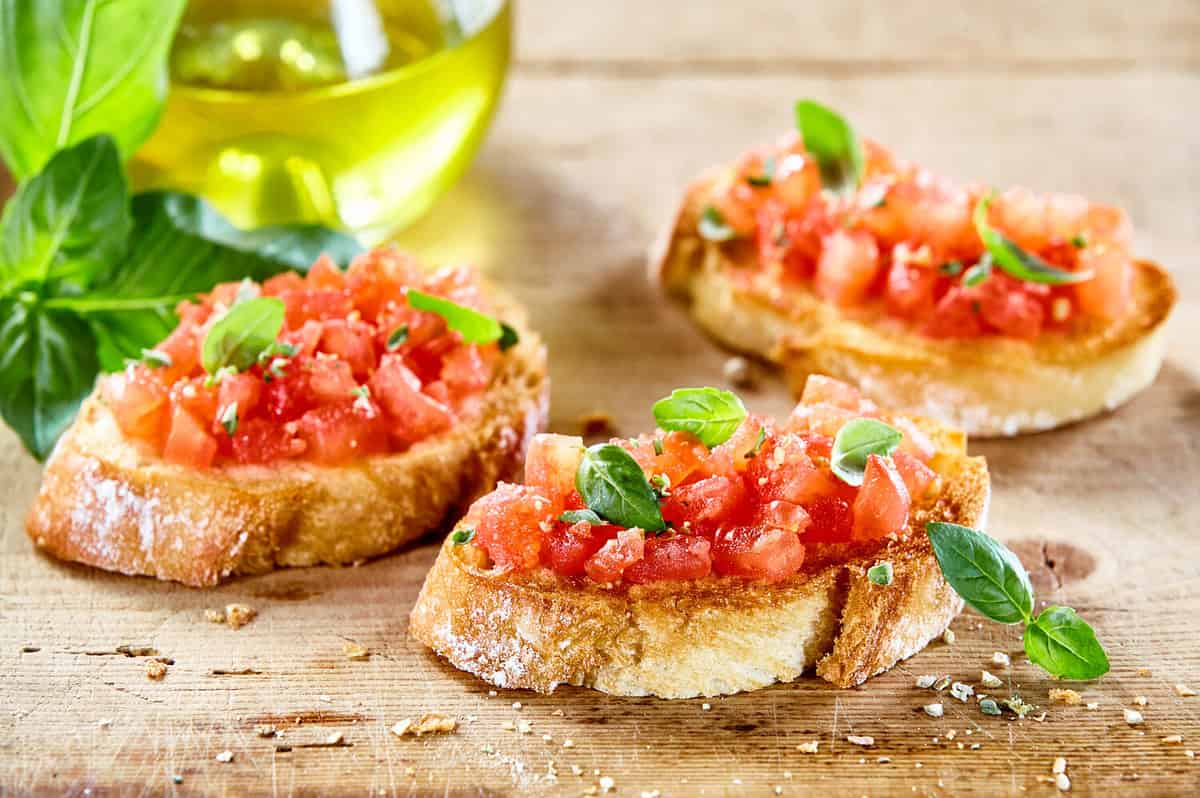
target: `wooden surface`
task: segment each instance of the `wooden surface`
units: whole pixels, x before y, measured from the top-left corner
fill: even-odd
[[[613,1],[575,6],[529,0],[518,9],[520,54],[498,122],[471,174],[401,240],[434,258],[475,261],[526,301],[552,349],[553,428],[573,432],[582,413],[607,410],[625,434],[650,424],[649,403],[678,384],[720,384],[723,355],[650,291],[643,277],[645,250],[685,180],[705,166],[788,127],[790,102],[801,94],[824,99],[899,152],[959,177],[1076,190],[1127,206],[1138,224],[1140,250],[1173,268],[1181,290],[1168,361],[1156,385],[1117,414],[1058,432],[973,447],[989,457],[994,480],[992,533],[1020,546],[1044,600],[1072,604],[1095,625],[1113,660],[1112,674],[1079,688],[1096,709],[1047,705],[1050,683],[1021,657],[1018,633],[968,613],[955,622],[956,644],[938,644],[860,689],[840,692],[814,679],[711,702],[616,699],[568,687],[551,696],[500,692],[446,666],[406,638],[406,616],[436,549],[432,543],[357,568],[283,572],[203,592],[53,562],[32,553],[21,518],[36,489],[40,472],[7,431],[0,432],[0,794],[580,794],[610,776],[618,795],[781,794],[883,795],[1054,794],[1045,782],[1056,756],[1066,756],[1073,794],[1197,794],[1200,764],[1184,752],[1200,748],[1200,699],[1176,696],[1176,681],[1200,689],[1200,508],[1200,263],[1200,6],[1192,0],[978,4],[945,2],[800,4],[787,0],[753,4]],[[936,721],[919,710],[932,696],[911,686],[916,673],[947,674],[977,685],[986,667],[1047,712],[1043,721],[992,718],[943,695],[947,716]],[[425,711],[442,711],[461,720],[454,735],[398,740],[388,728]],[[258,608],[258,620],[237,631],[206,623],[203,611],[235,600]],[[754,410],[782,413],[789,405],[777,379],[745,396]],[[1143,726],[1127,726],[1122,711],[1137,696],[1148,698]],[[174,660],[163,682],[145,676],[148,655]],[[341,651],[348,640],[371,649],[369,661],[350,661]],[[996,649],[1014,654],[1011,672],[988,664]],[[280,740],[255,736],[261,722],[285,730]],[[502,729],[517,718],[532,722],[530,735]],[[846,742],[850,733],[875,737],[870,750]],[[796,750],[816,739],[819,754]]]

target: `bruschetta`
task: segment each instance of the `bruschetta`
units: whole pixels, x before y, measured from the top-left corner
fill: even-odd
[[[840,116],[814,102],[797,104],[797,132],[704,175],[687,189],[680,207],[652,254],[652,274],[668,291],[686,302],[696,323],[720,342],[780,365],[797,392],[810,372],[824,373],[852,383],[880,404],[937,418],[975,435],[997,436],[1049,429],[1117,407],[1153,381],[1165,354],[1165,323],[1177,297],[1173,282],[1163,268],[1132,256],[1132,225],[1125,211],[1073,195],[1036,193],[1016,187],[998,194],[983,186],[962,187],[894,155],[871,140],[860,140]]]
[[[360,256],[344,272],[324,258],[303,275],[287,272],[258,285],[250,282],[217,285],[210,294],[178,306],[179,324],[170,336],[122,372],[103,377],[46,464],[42,487],[27,517],[27,533],[38,548],[54,556],[120,572],[208,587],[231,575],[260,573],[284,566],[354,563],[381,555],[433,529],[521,466],[529,439],[545,424],[548,396],[545,350],[514,303],[489,291],[471,270],[456,268],[427,273],[402,253],[383,248]]]
[[[945,580],[923,529],[928,521],[948,521],[979,527],[986,522],[990,480],[984,458],[967,456],[965,435],[945,425],[921,418],[884,413],[851,386],[814,374],[792,416],[780,423],[747,413],[735,395],[710,388],[677,391],[655,406],[656,432],[586,448],[581,438],[544,434],[534,438],[525,468],[525,485],[505,484],[475,502],[445,541],[411,614],[411,634],[450,663],[496,686],[550,692],[559,684],[582,685],[615,695],[679,698],[735,693],[791,680],[811,670],[839,687],[855,686],[915,654],[945,630],[963,603]]]

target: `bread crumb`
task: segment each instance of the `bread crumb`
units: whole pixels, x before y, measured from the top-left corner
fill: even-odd
[[[569,749],[574,747],[574,741],[569,738],[563,741],[562,747],[565,749]]]
[[[1161,738],[1161,742],[1171,744],[1178,744],[1182,743],[1183,739],[1182,734],[1173,734]]]
[[[615,787],[615,781],[612,777],[606,776],[601,776],[599,779],[599,787],[603,793],[607,793],[613,791]]]
[[[1133,698],[1131,702],[1134,706],[1145,707],[1149,703],[1148,699],[1144,696],[1139,695]]]
[[[231,750],[226,750],[219,753],[215,756],[216,761],[224,763],[228,763],[232,761],[234,756]]]
[[[1063,757],[1058,757],[1053,761],[1052,773],[1056,774],[1065,773],[1067,765],[1067,760]]]
[[[1184,683],[1175,683],[1174,688],[1177,695],[1181,697],[1193,697],[1198,694]]]
[[[333,746],[340,745],[343,741],[344,737],[343,733],[339,731],[336,731],[329,734],[324,740],[324,744]]]
[[[580,429],[582,437],[610,437],[614,431],[614,423],[611,415],[603,411],[593,411],[579,416]]]
[[[529,734],[532,730],[532,724],[530,721],[522,719],[522,720],[517,721],[516,729],[521,734]]]
[[[276,727],[271,724],[257,724],[254,728],[256,735],[260,737],[272,737],[276,735],[277,731]]]
[[[981,671],[981,682],[985,687],[992,688],[1002,687],[1003,681],[998,677],[986,670]]]
[[[257,616],[257,611],[248,605],[235,603],[226,605],[225,610],[225,619],[228,626],[233,629],[239,629],[252,621]]]
[[[797,750],[803,753],[814,754],[818,753],[819,741],[815,740],[802,743],[797,746]]]
[[[992,664],[1002,667],[1009,667],[1011,663],[1009,655],[1003,652],[997,651],[992,654]]]
[[[968,699],[974,695],[974,689],[970,685],[960,682],[954,682],[951,686],[950,695],[964,703],[968,701]]]
[[[204,610],[205,619],[211,623],[224,624],[226,619],[224,611],[208,608]]]
[[[561,709],[555,709],[552,713],[551,712],[552,716],[561,717],[565,716],[565,712]]]
[[[1143,714],[1137,711],[1127,708],[1123,710],[1125,722],[1130,725],[1136,725],[1141,724],[1144,720]]]
[[[112,725],[112,720],[107,718],[98,720],[97,724],[99,728],[107,728]]]
[[[543,742],[549,743],[553,741],[552,735],[548,733],[543,733],[542,738]]]
[[[932,703],[930,704],[924,705],[923,710],[929,717],[940,718],[944,716],[944,706],[940,703]]]
[[[755,382],[753,368],[749,360],[741,356],[732,356],[725,361],[722,369],[724,378],[735,387],[746,388],[752,387]]]
[[[865,747],[869,747],[875,744],[874,737],[863,735],[847,735],[846,740],[853,744]]]
[[[414,722],[412,718],[407,718],[397,722],[391,729],[392,733],[399,737],[408,735],[420,737],[425,734],[444,733],[450,733],[455,731],[458,723],[455,719],[439,713],[426,713]]]
[[[886,764],[891,762],[891,758],[887,756],[881,756],[877,758],[877,763],[882,764]]]
[[[945,734],[946,740],[954,740],[956,735],[956,731],[950,728]]]
[[[920,689],[930,689],[938,679],[937,675],[928,674],[927,674],[916,677],[915,686]]]
[[[156,659],[146,660],[145,667],[146,676],[150,679],[155,680],[162,680],[166,675],[168,668],[166,664]]]
[[[1076,706],[1082,703],[1082,697],[1077,691],[1067,688],[1050,688],[1048,696],[1051,703],[1072,706]]]
[[[702,711],[710,711],[712,707],[711,708],[711,704],[706,702],[707,703],[703,703],[701,707]]]
[[[1183,753],[1189,758],[1195,758],[1195,752],[1192,750],[1187,750]]]
[[[1137,676],[1147,677],[1152,676],[1152,672],[1150,668],[1146,667],[1139,667],[1137,670]]]
[[[359,661],[363,661],[369,659],[369,650],[365,647],[357,643],[351,642],[344,642],[342,648],[343,654],[349,659]]]
[[[945,644],[949,645],[953,645],[956,641],[956,636],[955,632],[951,628],[947,628],[942,635],[942,639]]]
[[[513,710],[518,710],[522,709],[522,703],[519,701],[515,701],[517,702],[513,702],[512,707]]]
[[[1069,777],[1064,773],[1058,773],[1055,777],[1055,785],[1058,790],[1063,791],[1069,791],[1071,787],[1071,783]]]

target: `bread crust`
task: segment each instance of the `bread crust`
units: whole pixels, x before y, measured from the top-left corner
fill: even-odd
[[[127,574],[146,575],[199,587],[213,586],[228,576],[263,573],[281,567],[355,563],[386,553],[433,530],[450,515],[520,468],[529,440],[546,425],[549,393],[545,349],[538,336],[518,324],[520,342],[503,356],[498,372],[474,413],[446,433],[421,442],[406,451],[335,467],[293,462],[266,466],[233,466],[201,471],[163,462],[124,437],[97,392],[84,403],[75,422],[60,441],[45,468],[41,489],[27,517],[26,532],[39,549],[56,557]]]
[[[936,498],[915,510],[910,521],[912,534],[901,540],[818,549],[799,574],[774,585],[728,577],[603,588],[589,582],[562,577],[547,569],[516,573],[480,568],[473,546],[457,546],[447,539],[425,581],[410,620],[410,634],[456,666],[497,686],[551,692],[560,684],[582,685],[615,695],[684,698],[734,693],[792,680],[815,667],[818,674],[839,687],[853,687],[915,653],[941,634],[963,606],[960,598],[945,582],[923,529],[928,520],[947,520],[979,527],[985,524],[989,493],[988,472],[983,458],[966,456],[962,434],[921,420],[941,449],[933,462],[941,481]],[[883,559],[893,563],[895,581],[888,587],[872,584],[865,573],[870,566]]]
[[[938,418],[977,436],[1005,436],[1050,429],[1118,407],[1153,381],[1166,354],[1165,324],[1178,296],[1168,272],[1150,261],[1135,262],[1134,307],[1126,317],[1111,324],[1081,319],[1068,332],[1047,332],[1032,342],[1000,337],[953,340],[931,340],[886,314],[880,304],[844,310],[819,300],[804,284],[781,286],[768,278],[733,280],[729,270],[750,265],[757,256],[746,246],[714,244],[700,237],[696,228],[714,178],[711,174],[690,185],[674,219],[651,253],[653,279],[690,306],[691,315],[706,332],[723,344],[780,365],[797,396],[809,373],[822,373],[851,383],[882,406]]]

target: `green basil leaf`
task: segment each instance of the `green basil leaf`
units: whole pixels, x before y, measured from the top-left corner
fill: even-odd
[[[737,236],[737,232],[725,222],[720,212],[714,206],[706,206],[703,211],[698,224],[698,233],[706,240],[719,243],[731,240]]]
[[[451,535],[451,541],[454,545],[459,546],[472,542],[476,535],[476,529],[469,527],[464,527],[455,530]]]
[[[0,150],[14,175],[23,179],[38,171],[56,151],[100,133],[112,133],[123,156],[128,157],[146,140],[157,125],[168,83],[167,55],[185,0],[0,0],[0,58],[5,76],[0,85]]]
[[[405,324],[401,324],[394,330],[389,335],[386,342],[386,350],[392,352],[396,350],[407,341],[409,334],[409,325]]]
[[[961,261],[955,260],[951,260],[942,264],[938,269],[941,274],[948,276],[956,276],[962,273],[964,267]]]
[[[73,315],[29,306],[18,300],[2,300],[0,306],[0,412],[5,421],[20,437],[25,448],[38,460],[44,460],[50,453],[59,437],[71,422],[85,396],[91,391],[99,370],[95,342],[87,325]]]
[[[590,509],[585,509],[579,510],[570,510],[565,512],[560,515],[559,520],[564,523],[574,524],[584,522],[595,525],[603,525],[605,522],[597,513]]]
[[[124,173],[113,140],[107,136],[96,136],[56,154],[37,175],[22,184],[5,208],[0,243],[0,294],[9,293],[27,283],[40,292],[47,281],[64,282],[83,287],[124,253],[131,223]]]
[[[1002,544],[982,532],[961,525],[939,522],[929,522],[926,529],[944,577],[965,601],[989,619],[1008,625],[1030,620],[1033,607],[1033,591],[1028,574],[1014,553]]]
[[[815,157],[820,171],[823,188],[836,194],[845,195],[853,194],[859,187],[864,167],[864,159],[861,143],[847,121],[831,109],[812,100],[800,100],[794,108],[797,127],[801,134],[806,150]]]
[[[506,351],[519,343],[519,334],[516,329],[507,323],[501,322],[502,333],[498,341],[499,350],[503,352]]]
[[[1108,672],[1110,663],[1092,628],[1069,607],[1051,606],[1044,610],[1026,629],[1024,635],[1024,646],[1029,659],[1052,675],[1060,678],[1072,680],[1085,680],[1094,679]]]
[[[209,329],[202,346],[202,364],[207,374],[214,375],[222,369],[227,368],[243,371],[257,363],[260,354],[272,346],[283,327],[285,316],[285,306],[281,299],[273,297],[260,297],[234,305]]]
[[[598,444],[586,449],[576,475],[576,486],[588,508],[607,521],[626,528],[640,528],[647,532],[658,532],[666,527],[656,495],[647,480],[641,467],[626,450],[614,444]]]
[[[990,226],[987,218],[991,200],[989,195],[981,198],[974,209],[973,220],[977,232],[997,266],[1010,275],[1018,279],[1034,283],[1053,285],[1080,283],[1093,278],[1092,271],[1068,271],[1056,268],[1031,252],[1027,251],[1001,233]]]
[[[764,160],[761,174],[753,174],[747,175],[745,179],[748,184],[755,187],[763,187],[771,185],[774,179],[776,168],[776,157],[770,156]]]
[[[877,564],[868,569],[867,574],[869,580],[876,585],[884,586],[888,586],[892,584],[894,577],[894,569],[892,563],[886,561]]]
[[[883,422],[870,418],[858,418],[845,423],[838,431],[833,444],[830,463],[832,471],[843,481],[852,486],[862,486],[869,454],[889,456],[896,450],[903,436],[900,431]]]
[[[459,332],[467,343],[483,344],[499,341],[504,335],[503,325],[492,317],[444,298],[414,290],[409,290],[406,296],[409,305],[415,309],[435,313],[443,318],[451,330]]]
[[[962,281],[964,286],[969,288],[977,286],[983,283],[991,276],[993,260],[990,253],[985,253],[978,263],[970,268],[964,273]]]
[[[747,416],[746,408],[739,397],[731,392],[711,387],[675,389],[671,395],[656,402],[653,407],[653,413],[657,423],[663,430],[686,431],[694,435],[710,448],[720,445],[731,437]]]

